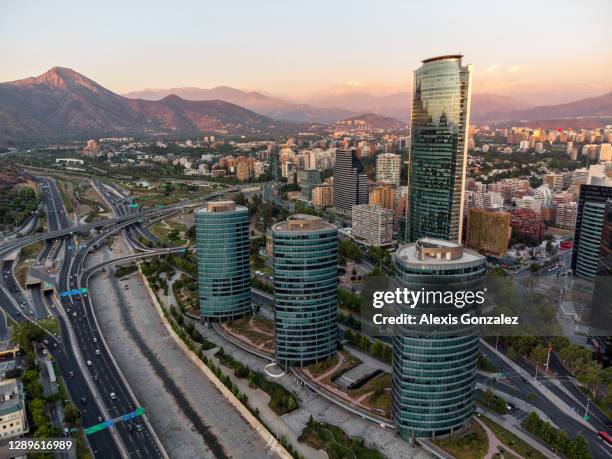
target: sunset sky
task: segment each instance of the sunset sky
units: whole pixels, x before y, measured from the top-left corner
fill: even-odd
[[[410,89],[412,73],[423,58],[441,54],[463,52],[465,62],[474,64],[474,92],[509,95],[534,103],[561,102],[612,91],[612,38],[610,31],[612,0],[567,1],[563,0],[467,1],[440,0],[436,2],[410,1],[263,0],[187,1],[33,1],[1,0],[0,5],[0,81],[9,81],[39,74],[54,66],[71,67],[118,93],[150,88],[227,85],[243,89],[257,89],[276,95],[306,99],[309,95],[358,89],[378,95]]]

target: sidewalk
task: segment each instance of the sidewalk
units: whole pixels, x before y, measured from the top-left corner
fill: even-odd
[[[253,409],[257,408],[263,422],[278,439],[281,436],[285,436],[290,444],[297,450],[300,455],[310,459],[327,459],[327,454],[320,450],[316,450],[305,443],[298,442],[298,435],[291,429],[287,425],[284,421],[282,416],[277,415],[268,405],[270,398],[268,394],[259,389],[254,389],[250,387],[247,379],[242,379],[235,376],[233,370],[223,365],[215,355],[219,348],[214,348],[203,353],[217,365],[220,369],[225,376],[229,377],[233,384],[237,386],[241,392],[248,396],[248,403]]]
[[[531,446],[544,454],[548,459],[562,459],[554,453],[544,445],[529,435],[517,428],[505,419],[488,411],[486,411],[479,407],[478,406],[476,412],[481,413],[509,431]]]

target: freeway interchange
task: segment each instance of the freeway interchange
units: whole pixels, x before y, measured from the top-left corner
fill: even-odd
[[[28,321],[33,322],[51,316],[57,317],[61,332],[56,336],[45,330],[45,345],[59,366],[71,399],[81,410],[81,425],[90,433],[86,437],[94,457],[107,458],[123,457],[164,458],[168,456],[128,384],[110,353],[98,326],[87,288],[89,277],[103,265],[84,271],[85,261],[91,250],[102,243],[108,237],[121,231],[136,254],[126,259],[136,259],[186,250],[180,248],[153,250],[146,249],[138,239],[156,240],[155,236],[142,223],[145,219],[152,220],[169,216],[184,208],[202,205],[202,201],[185,203],[143,211],[136,210],[123,190],[95,181],[94,187],[113,211],[114,218],[76,225],[69,219],[54,179],[38,177],[47,214],[48,232],[6,241],[0,245],[3,272],[0,281],[0,301],[4,314],[17,323]],[[30,287],[30,301],[13,275],[14,262],[10,255],[23,247],[38,241],[45,241],[38,258],[39,263],[60,255],[61,264],[55,278],[52,292],[37,284]],[[85,243],[79,243],[77,234],[95,231],[95,236]],[[232,189],[205,195],[201,200],[208,200]],[[0,325],[0,334],[9,335],[6,322]]]

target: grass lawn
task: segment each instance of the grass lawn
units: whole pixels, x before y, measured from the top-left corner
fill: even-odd
[[[381,373],[369,381],[359,389],[347,391],[352,398],[357,398],[365,394],[371,393],[362,403],[380,415],[390,418],[391,414],[391,407],[392,399],[391,395],[392,377],[391,373]]]
[[[341,428],[330,424],[318,422],[314,422],[310,425],[307,425],[304,429],[298,440],[307,444],[316,449],[321,449],[325,451],[330,459],[352,458],[359,459],[384,459],[384,455],[376,450],[366,447],[362,438],[352,437],[348,436]]]
[[[266,319],[259,316],[256,316],[253,320],[253,324],[255,327],[252,326],[250,321],[251,317],[243,317],[239,319],[227,322],[228,328],[245,337],[254,345],[266,351],[273,351],[274,345],[274,329],[272,321]],[[267,333],[259,332],[261,330]]]
[[[462,435],[454,437],[434,440],[435,444],[454,456],[458,459],[479,459],[483,458],[488,450],[488,441],[486,433],[480,425],[472,421],[469,427],[469,431]]]
[[[42,249],[44,245],[44,241],[38,241],[22,248],[17,263],[14,268],[15,277],[22,288],[25,289],[29,270],[35,260],[36,256]]]
[[[535,459],[544,459],[547,457],[536,449],[532,447],[512,433],[507,430],[486,416],[481,416],[480,418],[495,434],[501,442],[510,447],[519,454],[526,458]]]
[[[168,219],[169,220],[163,220],[158,222],[154,225],[151,228],[152,233],[156,235],[161,241],[170,243],[177,246],[186,244],[185,235],[187,228],[185,225],[178,223]],[[178,232],[178,238],[170,240],[171,233],[175,233]]]

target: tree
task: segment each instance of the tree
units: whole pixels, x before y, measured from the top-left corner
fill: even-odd
[[[588,445],[583,436],[579,433],[570,443],[567,448],[566,452],[567,456],[571,459],[590,459],[591,457],[589,452]]]
[[[598,385],[602,383],[602,370],[601,366],[598,362],[590,361],[584,365],[576,372],[576,376],[578,380],[587,386],[591,391],[593,397],[597,396],[596,395],[596,390]]]
[[[535,362],[536,366],[545,363],[548,354],[548,350],[547,349],[544,345],[540,344],[537,344],[531,351],[530,355],[530,359],[534,362]]]

